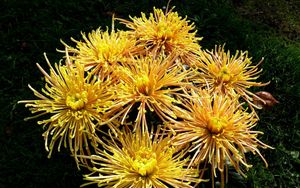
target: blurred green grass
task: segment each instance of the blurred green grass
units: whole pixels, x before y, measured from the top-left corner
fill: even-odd
[[[141,11],[151,12],[153,6],[162,7],[168,3],[164,0],[126,1],[117,0],[113,1],[103,0],[34,0],[28,1],[4,0],[0,9],[0,72],[1,94],[0,103],[1,107],[0,130],[0,187],[79,187],[82,182],[82,171],[78,171],[74,162],[67,151],[55,152],[50,160],[47,157],[42,136],[42,128],[37,125],[35,120],[23,122],[23,118],[31,115],[23,105],[16,105],[17,101],[23,99],[32,99],[33,95],[27,86],[28,82],[37,89],[43,87],[43,81],[35,63],[40,63],[43,67],[47,67],[43,55],[45,51],[51,62],[58,62],[63,55],[55,51],[64,48],[59,39],[71,44],[70,38],[80,39],[80,31],[88,32],[99,27],[105,28],[111,25],[111,14],[115,13],[117,17],[139,16]],[[239,1],[233,1],[175,0],[170,3],[176,6],[176,11],[194,22],[198,31],[198,35],[204,37],[201,44],[204,49],[211,49],[216,44],[226,43],[226,49],[234,50],[248,50],[254,62],[258,62],[262,57],[266,58],[262,66],[264,70],[259,80],[265,82],[270,80],[271,84],[262,89],[270,92],[281,102],[277,106],[259,113],[261,119],[256,129],[263,131],[265,135],[258,137],[264,142],[274,147],[276,150],[261,150],[263,154],[269,163],[269,167],[265,168],[258,156],[249,155],[249,161],[254,167],[247,173],[248,179],[241,179],[232,176],[227,187],[300,187],[299,173],[300,161],[299,155],[300,147],[299,113],[300,95],[300,60],[299,21],[297,17],[300,7],[298,2],[274,0],[261,4],[259,0]]]

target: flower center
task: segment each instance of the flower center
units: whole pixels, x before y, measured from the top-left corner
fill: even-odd
[[[143,94],[146,95],[150,95],[151,93],[149,86],[149,79],[147,75],[143,75],[136,80],[136,84],[138,92]]]
[[[213,117],[209,120],[208,127],[209,131],[213,134],[217,134],[221,133],[226,126],[227,125],[227,121],[221,118],[217,117]]]
[[[156,171],[157,167],[157,165],[156,154],[154,153],[149,149],[145,148],[141,148],[137,153],[133,162],[133,169],[137,172],[142,176],[148,176],[152,174]]]
[[[223,67],[222,67],[218,75],[218,78],[220,82],[227,83],[231,80],[231,75],[227,67],[225,66]]]
[[[163,41],[170,39],[172,35],[173,31],[171,31],[169,27],[168,28],[167,23],[163,22],[159,22],[161,23],[158,23],[157,28],[157,38],[161,39]]]
[[[87,93],[88,92],[84,91],[80,93],[72,94],[68,95],[66,99],[66,105],[72,109],[73,110],[79,110],[83,108],[87,102],[88,101],[87,97]]]

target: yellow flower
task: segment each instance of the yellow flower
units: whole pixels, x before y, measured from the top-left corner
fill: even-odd
[[[67,56],[67,65],[55,64],[55,68],[52,67],[46,56],[45,56],[50,69],[50,74],[46,73],[37,63],[38,67],[45,76],[46,84],[42,92],[38,92],[29,85],[35,96],[40,99],[19,101],[19,103],[25,103],[32,113],[37,113],[37,115],[26,119],[35,118],[46,114],[48,118],[37,122],[41,125],[47,130],[42,134],[45,140],[45,148],[49,153],[48,157],[51,157],[51,153],[56,146],[59,152],[62,144],[70,149],[70,150],[78,163],[77,154],[91,154],[90,146],[96,148],[99,141],[99,139],[95,133],[98,124],[106,120],[102,118],[102,115],[111,104],[112,93],[109,88],[109,81],[104,82],[90,74],[85,75],[84,68],[81,64],[77,63],[73,64]]]
[[[74,57],[70,57],[72,58],[85,66],[85,70],[91,70],[92,74],[97,74],[103,77],[110,76],[117,65],[121,62],[125,62],[131,55],[135,55],[137,49],[135,40],[133,40],[129,37],[127,32],[123,31],[119,31],[115,32],[113,28],[111,34],[107,31],[101,31],[100,28],[91,32],[86,35],[82,32],[83,41],[77,41],[73,39],[72,40],[77,43],[76,48],[71,47],[64,43],[64,44],[69,52],[74,54]]]
[[[264,86],[270,83],[265,83],[255,82],[262,70],[259,70],[258,67],[262,61],[256,65],[252,65],[251,58],[248,57],[248,52],[242,52],[237,51],[233,57],[228,50],[227,54],[224,50],[224,46],[216,46],[215,50],[209,51],[203,51],[201,54],[201,62],[197,65],[201,73],[199,75],[200,78],[195,81],[199,83],[200,87],[206,87],[209,91],[214,92],[220,92],[229,96],[234,97],[237,95],[242,97],[246,101],[249,103],[251,108],[253,106],[258,108],[253,102],[253,98],[254,96],[260,99],[260,98],[248,90],[251,86]],[[264,103],[262,99],[260,100]]]
[[[110,139],[107,139],[107,143],[103,144],[103,150],[99,150],[96,155],[86,156],[82,156],[85,158],[90,159],[94,166],[90,169],[92,173],[84,176],[84,180],[91,181],[82,185],[83,186],[97,183],[98,187],[121,187],[144,188],[152,188],[173,187],[192,188],[191,183],[199,183],[201,180],[197,169],[187,168],[188,160],[184,155],[185,151],[179,151],[173,146],[169,145],[170,137],[163,138],[159,132],[154,133],[143,133],[139,132],[133,133],[128,130],[124,131],[116,137],[113,137],[110,133]]]
[[[196,33],[194,23],[190,24],[186,17],[184,19],[179,16],[177,12],[172,12],[172,9],[164,13],[163,10],[154,8],[154,12],[150,14],[149,18],[146,17],[145,13],[141,13],[143,17],[137,17],[131,18],[132,21],[122,19],[118,19],[130,29],[129,33],[136,39],[138,44],[144,46],[145,50],[155,55],[163,52],[168,55],[171,54],[178,56],[184,60],[184,62],[189,62],[192,57],[197,53],[200,48],[198,42],[203,38],[196,37]]]
[[[257,139],[258,134],[262,134],[262,132],[251,130],[255,127],[257,120],[254,112],[249,113],[241,109],[237,101],[223,95],[217,94],[212,95],[205,91],[201,91],[198,93],[192,91],[190,97],[183,102],[184,108],[188,110],[183,121],[172,125],[176,133],[172,143],[175,145],[186,145],[192,153],[191,165],[198,165],[204,162],[204,165],[210,164],[211,168],[211,175],[213,185],[214,183],[214,179],[217,175],[216,169],[221,173],[221,178],[222,186],[224,186],[224,172],[227,171],[227,166],[226,161],[227,159],[239,174],[244,175],[244,174],[240,166],[241,163],[247,169],[251,167],[246,161],[245,153],[249,151],[260,156],[267,166],[267,162],[261,154],[258,147],[267,148],[272,148]]]
[[[130,111],[136,106],[138,111],[135,122],[135,128],[142,128],[143,131],[147,129],[147,123],[146,116],[147,110],[154,111],[161,120],[173,120],[177,118],[177,115],[181,113],[181,108],[176,106],[179,102],[175,97],[183,87],[190,85],[189,83],[184,81],[186,76],[192,72],[188,71],[184,71],[179,67],[174,65],[174,60],[169,56],[161,55],[154,60],[151,56],[143,57],[138,57],[131,63],[129,65],[125,65],[117,70],[120,81],[118,86],[115,105],[113,106],[111,111],[107,114],[113,118],[121,117],[121,124],[122,124]]]

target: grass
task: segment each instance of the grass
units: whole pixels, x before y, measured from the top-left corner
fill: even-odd
[[[34,0],[28,1],[4,0],[0,16],[0,55],[1,59],[0,68],[1,96],[0,103],[1,107],[0,130],[0,187],[79,187],[82,182],[82,172],[78,171],[74,162],[67,151],[55,152],[52,158],[48,160],[42,136],[42,128],[38,126],[34,120],[24,122],[23,118],[31,115],[23,105],[17,105],[17,100],[28,99],[34,97],[27,87],[28,82],[35,88],[41,88],[43,84],[41,75],[35,65],[36,61],[46,68],[43,52],[46,52],[51,62],[58,62],[63,55],[55,51],[63,48],[60,39],[70,44],[70,38],[80,39],[80,31],[87,32],[100,26],[104,29],[111,24],[111,14],[115,13],[118,17],[127,18],[129,14],[139,16],[141,11],[150,12],[153,6],[160,7],[166,5],[166,1],[161,0],[151,1],[117,1],[97,0],[92,1],[70,0],[63,1],[55,0]],[[248,50],[254,62],[258,62],[262,57],[266,58],[262,66],[264,70],[260,80],[265,82],[270,80],[271,84],[262,89],[271,92],[281,103],[271,109],[261,111],[259,115],[261,119],[257,128],[266,133],[259,138],[264,141],[276,149],[261,151],[270,164],[266,169],[258,156],[249,155],[249,160],[253,167],[247,174],[249,178],[243,179],[232,173],[230,177],[228,187],[300,187],[300,174],[297,170],[300,165],[299,151],[300,141],[299,119],[300,89],[300,42],[297,33],[300,25],[296,17],[300,10],[299,3],[284,2],[279,0],[273,0],[268,4],[259,4],[254,0],[236,3],[229,1],[212,1],[175,1],[171,3],[182,16],[187,15],[189,19],[195,22],[199,35],[205,37],[201,43],[203,48],[210,49],[216,44],[226,43],[226,48],[232,50]],[[265,14],[254,14],[256,10]],[[271,22],[275,18],[280,21]]]

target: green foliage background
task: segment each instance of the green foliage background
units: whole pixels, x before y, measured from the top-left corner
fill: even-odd
[[[2,0],[0,8],[0,97],[0,187],[31,187],[79,187],[82,182],[82,175],[85,171],[78,171],[74,162],[67,151],[54,152],[52,159],[47,159],[47,154],[44,148],[44,143],[41,135],[43,131],[34,120],[25,122],[22,118],[30,116],[30,112],[21,105],[17,105],[17,101],[23,99],[30,99],[34,96],[27,87],[28,82],[35,88],[42,88],[43,80],[39,71],[35,65],[36,61],[44,67],[47,67],[42,52],[46,52],[51,62],[58,62],[63,55],[55,51],[63,48],[60,39],[72,45],[70,38],[81,39],[80,32],[88,32],[101,26],[104,29],[111,26],[111,16],[114,12],[117,17],[128,18],[128,15],[139,16],[141,11],[148,13],[152,11],[153,6],[161,8],[167,5],[167,1],[161,0],[152,1],[148,0],[141,1],[127,0],[33,0],[29,1],[13,0]],[[262,2],[258,0],[239,1],[235,0],[206,0],[174,0],[169,4],[176,6],[175,11],[193,21],[197,27],[198,35],[204,38],[201,44],[204,49],[211,49],[216,44],[226,43],[225,47],[233,52],[237,50],[248,50],[254,62],[258,62],[264,56],[263,73],[259,80],[265,82],[270,80],[271,84],[262,89],[272,93],[281,103],[268,110],[260,111],[259,115],[261,120],[256,128],[266,133],[259,138],[276,149],[273,150],[263,150],[262,153],[270,164],[266,169],[258,156],[249,155],[249,160],[253,167],[247,174],[248,178],[242,179],[234,173],[230,174],[228,187],[300,187],[300,167],[300,160],[299,156],[300,146],[299,112],[300,95],[300,0],[291,1],[273,0]],[[210,187],[209,183],[199,187]],[[117,28],[123,28],[117,24]]]

